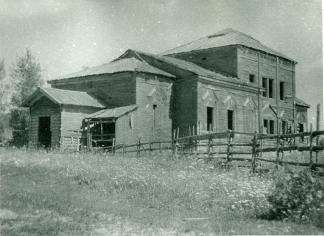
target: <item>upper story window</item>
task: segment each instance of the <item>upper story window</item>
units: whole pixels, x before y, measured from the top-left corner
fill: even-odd
[[[262,81],[262,87],[263,87],[265,91],[263,92],[263,96],[266,97],[273,98],[274,96],[274,80],[269,78],[264,78],[263,76]]]
[[[280,82],[279,91],[280,89],[280,100],[285,100],[285,82]]]
[[[255,81],[255,75],[254,74],[250,74],[249,77],[249,81],[250,83],[254,83]]]

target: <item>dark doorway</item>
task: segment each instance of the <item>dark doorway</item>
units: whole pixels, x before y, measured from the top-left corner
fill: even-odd
[[[228,110],[228,129],[230,130],[234,130],[234,121],[233,123],[234,119],[234,114],[233,110]]]
[[[51,146],[51,138],[50,121],[50,117],[39,117],[39,121],[38,136],[38,143],[47,148]]]

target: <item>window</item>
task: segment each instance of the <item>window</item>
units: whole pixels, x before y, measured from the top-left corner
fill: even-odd
[[[228,110],[227,113],[227,117],[228,119],[227,124],[228,122],[228,127],[226,127],[230,130],[234,130],[234,111],[232,110]]]
[[[288,130],[288,122],[286,121],[282,121],[282,134],[286,134]]]
[[[273,88],[274,80],[272,79],[267,80],[269,81],[269,93],[268,91],[269,98],[273,98],[274,97],[273,94]]]
[[[304,124],[302,123],[298,123],[298,129],[300,133],[303,132],[304,132]]]
[[[275,128],[274,124],[274,120],[270,120],[264,119],[264,133],[268,134],[272,134],[276,133],[274,132]]]
[[[280,82],[280,89],[279,87],[280,93],[280,100],[285,100],[285,83],[284,82]]]
[[[263,91],[263,96],[266,97],[268,96],[268,85],[267,78],[262,78],[262,87],[263,87],[265,91]]]
[[[211,107],[207,107],[207,129],[208,131],[212,131],[213,129],[213,108]]]
[[[262,87],[263,87],[265,91],[263,92],[263,96],[266,97],[273,98],[274,96],[274,81],[273,79],[263,78],[262,79]]]
[[[255,81],[255,75],[254,74],[250,74],[249,77],[249,82],[254,83]]]

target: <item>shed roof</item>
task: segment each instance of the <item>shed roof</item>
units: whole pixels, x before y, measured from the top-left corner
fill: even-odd
[[[264,45],[260,42],[250,36],[238,31],[231,28],[227,28],[216,33],[208,36],[186,44],[179,46],[175,48],[162,53],[162,55],[167,55],[188,52],[198,50],[207,49],[225,46],[232,45],[241,45],[261,51],[274,55],[296,62],[294,60],[281,53],[274,50]]]
[[[126,58],[122,60],[116,60],[106,64],[99,66],[87,69],[86,70],[70,74],[59,77],[51,81],[59,80],[64,79],[70,78],[83,77],[92,75],[111,74],[121,72],[132,72],[136,71],[139,72],[143,72],[161,75],[169,77],[174,77],[174,76],[164,71],[154,67],[150,65],[144,61],[144,62],[135,58]]]
[[[310,108],[311,106],[302,100],[296,97],[295,98],[296,105],[302,106]]]
[[[86,119],[92,119],[109,118],[117,118],[123,116],[123,115],[136,109],[137,109],[138,106],[136,105],[131,105],[127,106],[119,107],[112,109],[105,109],[92,114],[86,117]]]
[[[57,104],[71,105],[80,106],[84,106],[101,108],[105,108],[106,106],[90,95],[85,92],[59,89],[51,88],[38,88],[30,97],[25,100],[21,106],[24,107],[29,107],[31,106],[42,97],[44,96],[48,98],[52,101]]]

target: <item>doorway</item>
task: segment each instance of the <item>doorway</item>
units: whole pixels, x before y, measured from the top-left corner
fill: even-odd
[[[50,147],[51,145],[51,132],[50,125],[51,121],[50,117],[39,117],[38,137],[38,143],[46,148]]]

